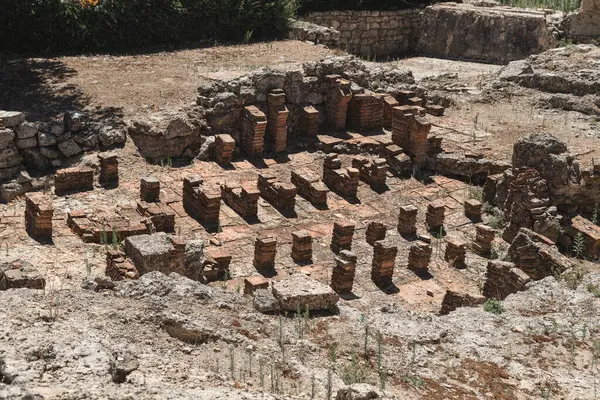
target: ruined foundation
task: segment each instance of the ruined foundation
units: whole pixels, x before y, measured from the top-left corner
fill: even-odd
[[[371,159],[367,157],[359,157],[352,160],[352,167],[359,170],[360,179],[367,184],[376,189],[385,189],[388,169],[386,158],[379,158]]]
[[[384,102],[382,97],[373,93],[366,93],[353,96],[349,103],[348,112],[348,118],[349,128],[358,132],[367,132],[381,129],[383,125]]]
[[[492,298],[500,300],[504,300],[509,295],[520,291],[525,290],[526,286],[531,280],[527,274],[518,268],[512,263],[495,260],[488,261],[486,279],[483,289],[483,295],[487,298]]]
[[[350,81],[343,79],[337,75],[331,75],[326,77],[328,80],[330,87],[329,91],[326,96],[327,115],[330,128],[337,130],[342,130],[346,127],[348,104],[352,97],[352,93],[350,89]]]

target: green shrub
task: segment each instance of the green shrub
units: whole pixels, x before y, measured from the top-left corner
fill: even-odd
[[[0,51],[19,53],[76,53],[84,51],[121,51],[138,50],[150,46],[176,45],[207,40],[226,41],[243,41],[248,31],[252,31],[253,39],[267,39],[282,38],[287,34],[289,19],[294,16],[297,10],[296,0],[98,0],[97,5],[85,6],[77,0],[19,0],[15,1],[3,1],[0,17],[0,36],[6,39],[0,42]]]
[[[501,301],[496,299],[488,299],[484,304],[484,310],[487,312],[497,315],[499,315],[503,313],[504,309]]]

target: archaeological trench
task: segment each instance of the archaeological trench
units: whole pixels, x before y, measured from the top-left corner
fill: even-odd
[[[121,121],[103,120],[88,110],[62,110],[57,118],[37,122],[18,110],[0,111],[1,242],[0,287],[0,399],[184,398],[197,399],[595,399],[600,391],[600,214],[600,49],[589,43],[556,48],[558,37],[598,38],[598,1],[559,21],[547,11],[524,11],[501,6],[441,4],[418,11],[315,14],[296,24],[294,35],[363,56],[419,49],[420,54],[504,63],[477,88],[457,88],[437,79],[416,79],[412,72],[387,63],[377,64],[346,55],[305,63],[301,68],[284,71],[265,69],[199,86],[196,104]],[[467,105],[510,98],[512,92],[536,96],[536,106],[559,114],[554,121],[575,115],[590,124],[581,136],[551,122],[514,136],[474,128],[457,113]],[[494,111],[496,122],[520,114],[530,120],[529,106]],[[458,29],[467,20],[476,21],[466,29]],[[136,158],[125,152],[128,145],[135,149]]]

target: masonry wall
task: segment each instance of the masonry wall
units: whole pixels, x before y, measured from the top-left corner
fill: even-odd
[[[310,13],[304,16],[304,20],[320,25],[333,28],[340,32],[340,48],[350,53],[364,57],[381,59],[390,56],[400,56],[411,52],[415,48],[417,31],[420,23],[419,8],[410,10],[390,11],[339,11]]]

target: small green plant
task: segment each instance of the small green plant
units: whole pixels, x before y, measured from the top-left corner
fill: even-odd
[[[572,251],[576,258],[581,258],[584,252],[585,248],[584,238],[582,233],[578,232],[575,236],[573,240],[573,244]]]
[[[264,362],[262,358],[262,356],[259,360],[259,378],[261,387],[264,388]]]
[[[468,189],[468,193],[469,199],[474,199],[479,201],[483,201],[483,187],[475,185],[469,185]]]
[[[488,222],[488,224],[491,228],[496,229],[503,229],[507,224],[504,213],[500,210],[495,208],[490,210],[489,215],[490,213],[491,217]]]
[[[108,244],[108,237],[105,224],[103,222],[102,226],[101,237],[101,244],[105,246],[109,245]]]
[[[115,250],[119,250],[121,245],[121,242],[118,236],[118,235],[115,224],[114,226],[113,224],[112,231],[112,240],[111,238],[112,248]]]
[[[600,287],[596,284],[589,284],[587,288],[588,291],[597,298],[600,298]]]
[[[316,382],[314,374],[312,375],[311,376],[311,400],[315,398],[316,392]]]
[[[417,376],[411,375],[406,375],[402,377],[402,381],[406,383],[411,385],[416,388],[421,388],[425,386],[426,382],[421,378]]]
[[[92,269],[92,265],[89,259],[87,257],[85,260],[86,272],[88,276],[91,275]]]
[[[251,40],[252,39],[253,31],[251,30],[249,30],[245,32],[244,37],[244,43],[248,44]]]
[[[363,350],[364,358],[367,359],[368,359],[369,354],[368,353],[368,344],[369,330],[369,326],[366,324],[365,323],[364,330]]]
[[[599,209],[600,206],[597,202],[594,206],[594,209],[592,215],[591,222],[596,225],[598,225],[599,219],[599,214],[600,210]]]
[[[586,271],[582,264],[578,263],[570,269],[566,271],[561,275],[559,275],[559,278],[563,279],[569,289],[574,290],[579,286],[583,279]]]
[[[497,299],[488,299],[484,304],[484,311],[497,315],[503,314],[504,310],[504,309],[501,301]]]
[[[232,380],[236,379],[235,378],[235,359],[234,348],[232,347],[231,346],[229,350],[230,362],[230,371]]]

